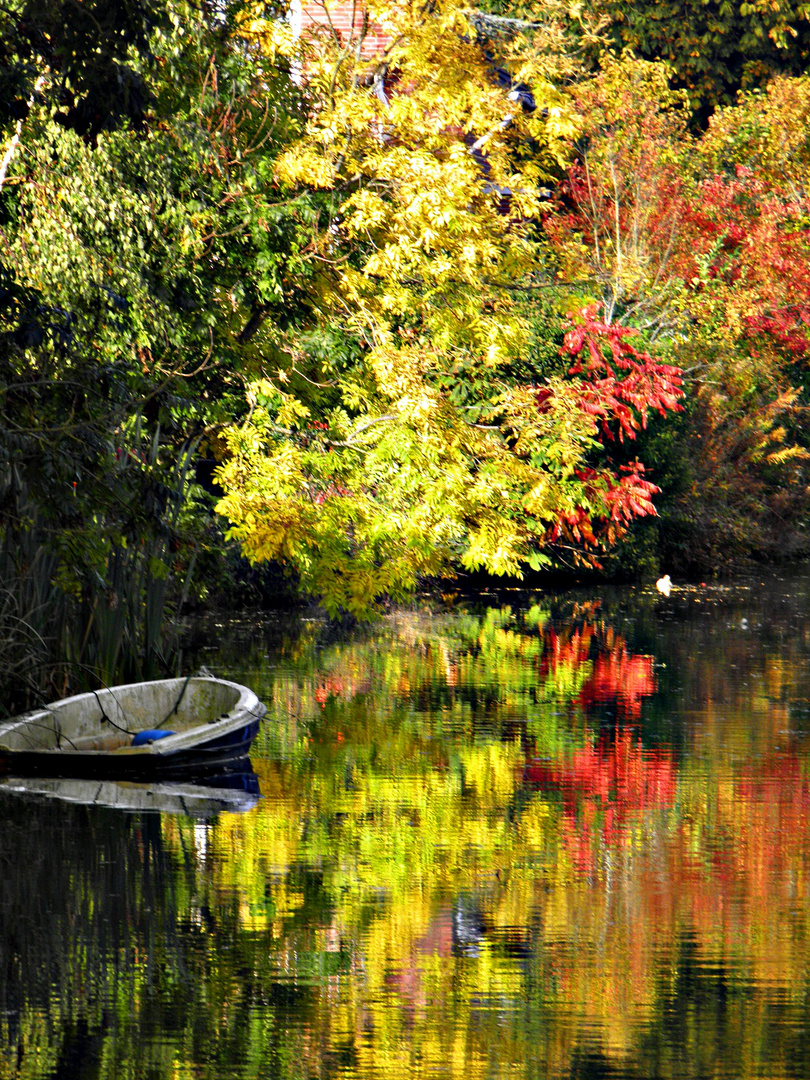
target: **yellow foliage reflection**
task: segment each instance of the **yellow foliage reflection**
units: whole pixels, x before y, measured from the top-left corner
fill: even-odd
[[[238,895],[250,929],[272,896],[268,927],[292,964],[303,933],[313,951],[343,956],[341,974],[324,981],[317,1021],[330,1055],[342,1055],[341,1075],[356,1077],[483,1076],[498,1070],[563,1075],[583,1049],[621,1065],[665,1024],[665,1015],[682,1001],[684,977],[728,982],[738,1023],[747,1015],[746,995],[765,996],[777,987],[798,1004],[808,972],[803,942],[810,929],[805,832],[810,806],[806,759],[796,750],[752,763],[739,717],[731,759],[706,744],[716,729],[712,699],[703,702],[681,754],[668,745],[645,746],[644,711],[657,689],[653,657],[635,652],[595,605],[585,605],[563,621],[547,612],[492,609],[466,621],[402,616],[395,632],[325,651],[315,672],[275,675],[274,691],[288,701],[287,680],[294,678],[313,718],[304,755],[256,761],[265,797],[255,814],[220,818],[212,830],[214,881],[221,897]],[[786,721],[786,710],[772,699],[792,693],[796,667],[773,656],[764,662],[761,697],[747,704],[774,729]],[[743,1074],[757,1060],[755,1048],[742,1038],[736,1052]],[[301,921],[316,876],[322,909]],[[715,679],[709,657],[698,669]]]

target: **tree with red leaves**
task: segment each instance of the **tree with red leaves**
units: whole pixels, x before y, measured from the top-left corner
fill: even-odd
[[[543,226],[563,276],[586,298],[601,302],[612,333],[621,337],[625,327],[640,327],[657,354],[688,372],[687,409],[681,419],[642,439],[640,454],[663,486],[660,552],[671,569],[712,571],[752,554],[781,554],[800,549],[802,523],[810,510],[804,467],[810,435],[805,432],[801,370],[810,357],[810,79],[780,79],[765,93],[747,95],[736,108],[721,111],[701,139],[689,134],[675,94],[666,89],[666,66],[625,59],[608,63],[594,79],[573,91],[583,114],[580,146]],[[627,373],[621,394],[613,405],[610,434],[620,442],[628,436],[626,406],[647,401],[651,368],[634,357],[635,371]],[[612,346],[606,342],[582,368],[597,392],[616,400],[602,362]]]

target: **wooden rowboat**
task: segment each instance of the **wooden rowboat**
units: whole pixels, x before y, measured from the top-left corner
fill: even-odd
[[[70,697],[0,723],[0,772],[57,776],[164,777],[221,769],[225,762],[245,759],[266,708],[251,690],[234,682],[207,676],[192,676],[107,688]]]

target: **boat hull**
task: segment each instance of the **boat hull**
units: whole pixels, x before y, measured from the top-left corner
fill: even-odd
[[[147,780],[157,777],[168,779],[193,775],[205,776],[219,771],[230,763],[242,761],[247,755],[261,723],[258,719],[232,733],[185,750],[179,750],[172,754],[128,758],[118,757],[113,753],[99,752],[95,754],[60,756],[34,751],[0,752],[0,775],[11,773],[34,776],[127,779],[132,780]]]

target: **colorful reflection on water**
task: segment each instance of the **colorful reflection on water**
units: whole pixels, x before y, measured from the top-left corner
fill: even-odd
[[[339,637],[318,621],[210,624],[196,628],[192,661],[255,686],[270,708],[252,760],[262,798],[237,800],[232,813],[199,796],[200,813],[137,813],[0,791],[0,1077],[271,1078],[793,1077],[810,1072],[810,575],[679,590],[666,599],[641,589],[552,598],[517,591],[394,616],[368,630]]]

